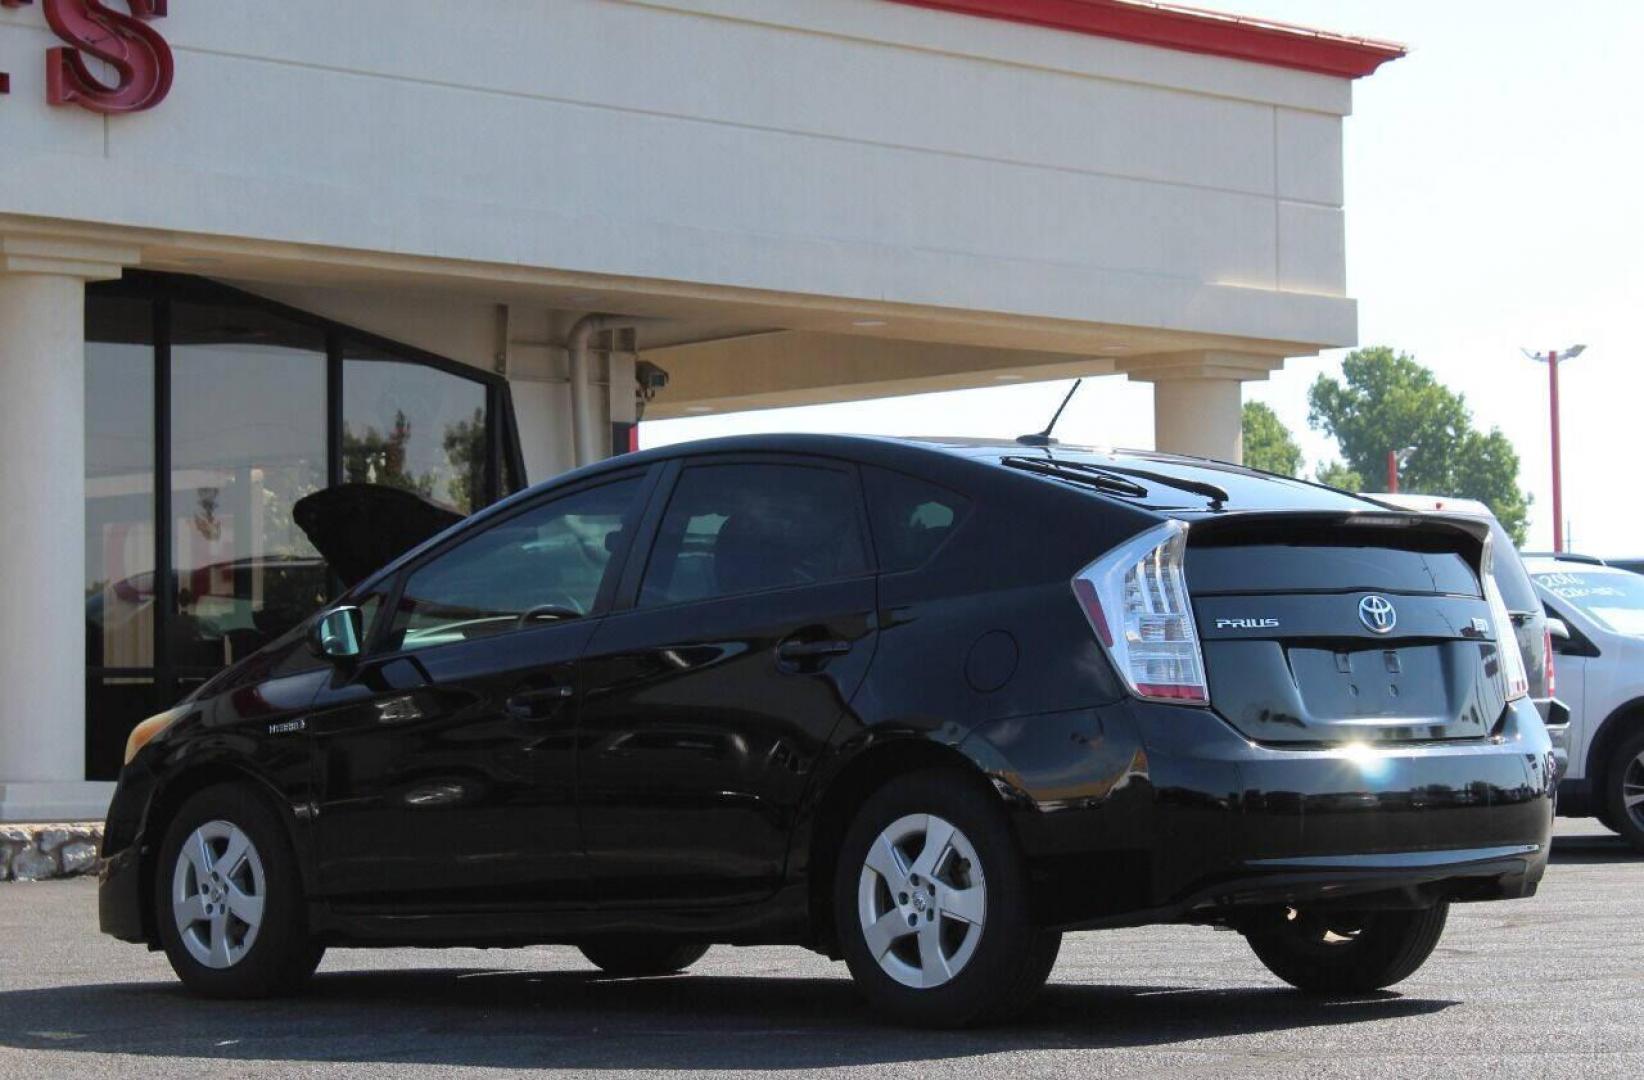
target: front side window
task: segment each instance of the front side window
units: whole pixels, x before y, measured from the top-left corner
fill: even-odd
[[[867,572],[867,562],[859,519],[857,485],[852,474],[834,468],[780,464],[694,465],[683,472],[670,501],[640,588],[639,607],[651,607],[838,580]]]
[[[554,621],[581,617],[592,611],[612,555],[623,534],[640,487],[637,476],[555,499],[493,525],[414,571],[403,589],[385,645],[388,651],[413,650],[481,638]]]

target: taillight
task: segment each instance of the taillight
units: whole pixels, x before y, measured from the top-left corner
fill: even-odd
[[[1556,686],[1556,670],[1555,657],[1550,630],[1544,630],[1544,672],[1545,696],[1549,698],[1555,696]]]
[[[1171,520],[1122,544],[1080,571],[1072,581],[1073,590],[1096,636],[1131,693],[1142,699],[1193,705],[1209,704],[1202,654],[1190,604],[1184,569],[1187,525]]]
[[[1511,619],[1493,573],[1493,544],[1488,537],[1485,542],[1483,583],[1491,617],[1504,685],[1506,700],[1511,701],[1528,695],[1528,678],[1522,654]]]

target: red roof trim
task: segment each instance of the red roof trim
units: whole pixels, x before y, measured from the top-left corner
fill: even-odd
[[[1405,55],[1405,48],[1397,44],[1333,34],[1308,28],[1144,0],[892,0],[899,3],[1054,28],[1195,53],[1214,55],[1352,79],[1372,74],[1381,64]]]

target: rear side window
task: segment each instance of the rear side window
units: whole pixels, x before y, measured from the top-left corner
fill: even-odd
[[[912,570],[924,565],[958,527],[968,513],[970,500],[941,486],[896,472],[869,467],[864,469],[870,519],[881,571],[888,572]]]
[[[644,608],[826,582],[860,575],[867,571],[856,481],[850,472],[829,467],[794,464],[730,464],[687,466],[673,492],[642,581],[638,606]]]

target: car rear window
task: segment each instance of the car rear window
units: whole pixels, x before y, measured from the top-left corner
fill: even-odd
[[[1480,594],[1477,578],[1465,558],[1456,553],[1412,551],[1394,548],[1310,543],[1197,547],[1190,545],[1187,563],[1188,584],[1195,595],[1372,590],[1390,592],[1476,596]]]
[[[890,470],[869,467],[864,470],[870,516],[880,569],[885,572],[907,571],[924,565],[958,527],[968,513],[970,502],[963,496],[933,483]]]

